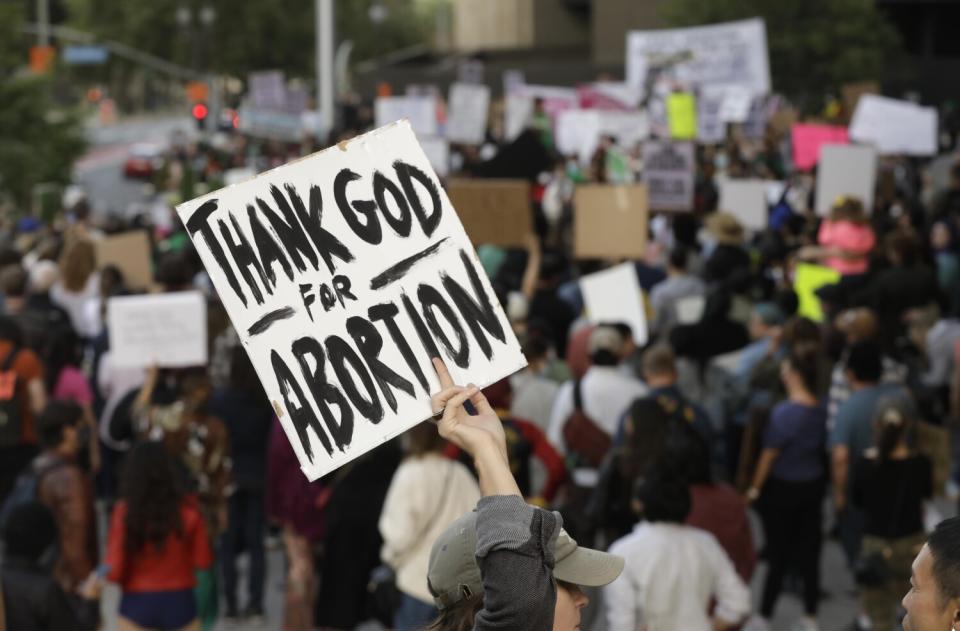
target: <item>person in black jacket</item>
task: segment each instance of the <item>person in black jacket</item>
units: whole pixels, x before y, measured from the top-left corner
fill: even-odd
[[[56,523],[49,509],[39,502],[28,502],[18,506],[11,512],[2,531],[6,552],[0,572],[6,628],[12,631],[94,631],[98,622],[100,583],[93,574],[79,589],[77,595],[68,595],[52,576],[49,559],[58,537]]]

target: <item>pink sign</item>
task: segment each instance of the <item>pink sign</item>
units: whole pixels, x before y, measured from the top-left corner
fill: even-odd
[[[795,168],[803,170],[811,169],[818,163],[821,146],[825,144],[848,144],[848,132],[846,127],[817,124],[799,124],[793,124],[791,133],[793,150],[793,160]]]

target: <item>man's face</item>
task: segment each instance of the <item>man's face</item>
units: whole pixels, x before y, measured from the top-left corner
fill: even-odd
[[[901,602],[907,613],[902,625],[905,631],[945,631],[949,629],[960,630],[960,610],[956,599],[951,599],[946,606],[942,606],[939,590],[933,574],[933,557],[928,546],[925,545],[912,565],[911,588]]]

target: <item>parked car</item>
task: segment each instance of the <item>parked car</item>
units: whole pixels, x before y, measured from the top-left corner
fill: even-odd
[[[152,177],[154,172],[162,168],[164,163],[164,157],[163,148],[158,144],[140,143],[132,146],[123,167],[125,177],[143,179],[148,179]]]

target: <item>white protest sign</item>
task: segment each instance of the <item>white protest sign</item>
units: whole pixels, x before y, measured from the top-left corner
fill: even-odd
[[[720,112],[723,102],[724,95],[722,91],[718,92],[714,90],[703,90],[697,96],[697,140],[704,144],[715,144],[723,142],[726,137],[726,123],[721,119]]]
[[[627,82],[638,87],[644,86],[649,71],[656,65],[674,61],[668,71],[682,84],[691,87],[713,85],[742,87],[754,94],[766,94],[771,87],[765,23],[759,18],[697,27],[629,32],[627,36],[626,71]]]
[[[767,197],[770,185],[770,181],[758,179],[727,179],[720,181],[720,190],[718,210],[728,212],[734,215],[746,229],[757,231],[765,229],[768,224],[768,214]]]
[[[652,210],[693,211],[695,156],[693,142],[646,141],[643,146],[643,180],[648,186],[650,207]]]
[[[490,97],[490,90],[488,86],[462,83],[455,83],[450,86],[447,121],[446,126],[446,138],[452,142],[470,144],[481,144],[484,140],[486,132]]]
[[[535,99],[542,99],[544,111],[553,119],[563,110],[576,108],[578,104],[577,91],[572,88],[532,85],[526,84],[517,87],[508,94],[505,100],[504,127],[507,141],[511,141],[521,134],[530,122],[534,109]]]
[[[919,156],[931,156],[937,153],[938,114],[935,108],[920,106],[910,102],[864,93],[860,97],[849,127],[849,138],[859,142],[873,144],[881,154],[901,154]]]
[[[201,366],[207,363],[207,326],[206,303],[203,295],[197,291],[151,294],[109,298],[107,305],[107,312],[112,362],[119,367],[147,367],[153,365],[161,367],[178,367]]]
[[[635,343],[639,346],[645,345],[648,339],[648,331],[642,290],[637,277],[634,263],[624,263],[604,270],[581,277],[579,283],[588,318],[593,323],[623,322],[630,325]]]
[[[734,86],[726,89],[722,100],[719,114],[721,121],[732,123],[742,123],[746,121],[750,112],[753,95],[749,90],[738,86]]]
[[[877,155],[874,147],[853,145],[822,145],[817,175],[815,208],[817,213],[823,216],[828,215],[834,202],[841,196],[851,196],[859,198],[863,203],[868,213],[872,211],[876,176]]]
[[[582,164],[588,164],[603,136],[612,136],[621,148],[629,150],[649,135],[649,125],[645,112],[626,111],[572,109],[562,111],[557,115],[555,140],[557,150],[563,155],[576,155]]]
[[[402,96],[378,97],[375,102],[375,125],[379,127],[404,119],[408,119],[413,130],[418,136],[435,136],[438,132],[436,102],[432,96]]]
[[[485,387],[526,364],[514,335],[459,220],[407,121],[401,121],[267,172],[250,181],[197,198],[177,208],[309,479],[317,479],[432,415],[429,396],[439,388],[430,357],[443,357],[456,381]]]

